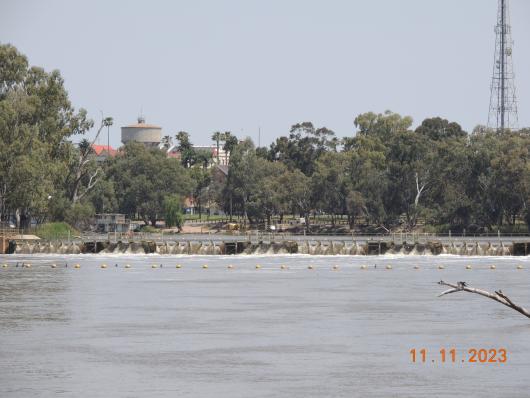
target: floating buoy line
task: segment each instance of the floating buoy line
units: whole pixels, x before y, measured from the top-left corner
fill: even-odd
[[[15,268],[30,269],[32,268],[32,264],[28,262],[16,262],[16,264],[2,263],[1,266],[2,269],[11,269]],[[485,268],[482,268],[476,265],[467,264],[463,267],[466,271],[485,269],[496,270],[497,266],[495,264],[491,264]],[[411,268],[415,270],[426,269],[426,270],[431,269],[446,270],[446,266],[443,264],[439,264],[434,267],[422,267],[416,264]],[[60,267],[69,268],[67,263],[65,261],[64,266],[56,263],[42,264],[37,264],[37,267],[44,266],[52,269],[56,269]],[[378,267],[377,263],[370,266],[362,263],[359,267],[360,270],[364,270],[373,269],[377,271]],[[277,266],[266,267],[269,269],[274,269],[287,270],[291,268],[285,264],[281,264]],[[119,265],[117,262],[114,267],[114,268],[118,269],[120,268],[129,269],[133,267],[129,264]],[[380,264],[379,269],[390,270],[394,269],[393,264],[387,264],[383,266]],[[159,269],[164,268],[164,264],[152,264],[149,266],[153,269]],[[333,271],[337,271],[341,269],[341,266],[334,264],[328,270]],[[316,266],[312,264],[307,264],[306,269],[310,271],[317,270]],[[236,268],[234,264],[230,263],[225,266],[227,270],[235,270]],[[515,270],[523,270],[526,268],[523,265],[519,264],[515,266]],[[107,269],[108,265],[105,262],[98,265],[100,269]],[[253,269],[258,270],[262,269],[262,264],[255,264]],[[75,263],[72,268],[77,269],[81,269],[81,264]],[[180,269],[184,268],[182,264],[176,264],[174,269]],[[205,269],[209,269],[209,264],[203,264],[200,268]],[[243,269],[246,267],[240,266],[239,269]],[[297,266],[296,270],[301,270]],[[346,267],[347,271],[350,268]]]

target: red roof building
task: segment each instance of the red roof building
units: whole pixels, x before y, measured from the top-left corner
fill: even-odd
[[[118,151],[110,146],[92,144],[92,148],[96,156],[96,160],[99,161],[103,161],[108,157],[115,157],[118,152]]]

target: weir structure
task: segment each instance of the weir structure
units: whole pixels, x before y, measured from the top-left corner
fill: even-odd
[[[530,254],[530,239],[506,240],[476,240],[472,239],[448,240],[402,241],[378,239],[340,239],[340,237],[321,239],[302,238],[294,239],[244,240],[215,238],[217,239],[195,239],[124,241],[95,240],[81,241],[37,241],[11,240],[7,253],[22,254],[131,254],[151,254],[155,253],[163,255],[224,255],[279,254],[336,255],[378,255],[391,254],[414,255],[433,255],[448,254],[470,256],[526,256]]]

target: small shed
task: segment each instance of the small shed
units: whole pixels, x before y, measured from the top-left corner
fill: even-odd
[[[96,230],[99,232],[128,232],[130,228],[130,221],[126,219],[125,214],[111,213],[104,213],[102,214],[96,214],[96,218],[95,222],[96,226]]]

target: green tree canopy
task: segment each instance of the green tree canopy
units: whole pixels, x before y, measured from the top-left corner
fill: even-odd
[[[411,126],[413,121],[411,117],[407,116],[402,117],[402,116],[388,110],[381,114],[377,114],[370,112],[358,115],[354,120],[354,124],[358,129],[358,135],[365,135],[376,136],[385,141],[395,134],[407,131]]]
[[[146,224],[150,222],[154,226],[157,220],[164,215],[163,200],[168,196],[177,194],[183,197],[191,195],[194,184],[188,173],[176,159],[167,157],[163,151],[156,149],[148,149],[144,145],[134,142],[130,142],[125,145],[119,156],[112,160],[109,166],[108,175],[114,183],[117,200],[120,212],[133,216],[137,214],[143,219]]]
[[[177,195],[169,195],[164,198],[163,204],[165,225],[168,228],[177,227],[180,232],[184,223],[184,218],[182,214],[182,199]]]
[[[65,176],[71,175],[73,164],[72,159],[85,149],[72,146],[68,139],[74,135],[86,133],[92,125],[84,110],[76,112],[70,102],[59,71],[45,72],[42,68],[29,66],[27,58],[10,45],[0,45],[0,219],[14,214],[22,227],[28,226],[32,218],[43,219],[50,211],[56,201],[63,197],[71,197],[72,188],[78,193],[84,180],[80,178],[76,189],[72,187],[73,180],[65,180]]]
[[[295,124],[291,127],[289,137],[280,137],[271,145],[269,153],[269,160],[280,161],[287,165],[291,170],[296,168],[300,170],[305,174],[309,176],[314,172],[316,160],[323,154],[328,151],[335,151],[338,145],[338,141],[333,131],[325,127],[317,128],[310,122],[304,122]]]

